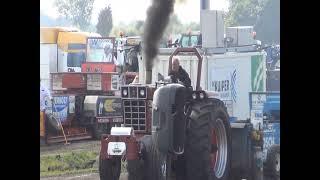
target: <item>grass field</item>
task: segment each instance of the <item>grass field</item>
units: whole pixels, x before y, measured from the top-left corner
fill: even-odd
[[[93,166],[95,165],[94,164],[98,155],[98,152],[88,151],[82,151],[78,152],[71,152],[61,153],[53,155],[46,155],[40,156],[40,175],[41,177],[48,176],[54,176],[68,174],[80,173],[91,172],[97,172],[98,168]]]

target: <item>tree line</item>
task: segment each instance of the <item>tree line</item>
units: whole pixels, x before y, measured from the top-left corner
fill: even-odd
[[[257,39],[261,40],[264,43],[280,43],[280,0],[228,0],[230,5],[228,11],[225,16],[225,21],[226,27],[235,26],[254,26],[254,29],[257,33]],[[75,26],[84,31],[94,31],[103,36],[119,36],[119,32],[124,32],[128,36],[142,35],[144,21],[138,20],[128,24],[122,23],[115,25],[113,24],[112,13],[112,8],[110,4],[106,4],[105,8],[100,11],[98,18],[98,22],[92,29],[91,18],[93,8],[94,0],[55,0],[54,4],[57,8],[59,14],[67,19]],[[199,23],[193,22],[186,24],[180,21],[177,15],[173,14],[170,19],[169,25],[167,27],[163,38],[168,38],[173,34],[185,33],[189,31],[200,31],[200,27]],[[180,2],[186,1],[184,0]]]

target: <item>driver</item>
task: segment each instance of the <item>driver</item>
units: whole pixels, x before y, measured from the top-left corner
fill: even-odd
[[[177,82],[180,81],[187,87],[191,87],[191,80],[187,72],[180,66],[179,59],[177,56],[173,56],[172,61],[172,69],[170,73],[168,74],[172,77],[172,81],[175,83],[179,83]]]

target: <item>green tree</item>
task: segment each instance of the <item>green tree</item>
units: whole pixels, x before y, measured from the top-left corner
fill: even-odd
[[[192,22],[184,24],[182,23],[176,14],[172,14],[170,18],[170,19],[169,23],[161,40],[161,43],[166,43],[169,39],[170,37],[173,38],[177,35],[181,34],[182,33],[186,33],[190,31],[200,31],[200,24],[198,23]],[[176,39],[172,39],[173,42]]]
[[[262,11],[264,7],[266,2],[270,0],[230,0],[230,4],[229,11],[226,16],[226,23],[227,27],[230,26],[237,26],[254,25],[256,22],[258,16],[259,18],[261,11]]]
[[[140,20],[139,20],[135,22],[135,26],[138,32],[137,36],[138,35],[142,35],[144,28],[143,30],[144,25],[144,21]]]
[[[200,31],[200,24],[195,22],[191,22],[187,24],[183,24],[183,31],[184,33],[190,30],[193,31]]]
[[[169,22],[166,28],[164,35],[164,37],[169,36],[167,35],[178,33],[182,31],[183,27],[181,22],[176,14],[172,14],[170,18]]]
[[[110,34],[108,35],[114,37],[119,37],[120,30],[121,32],[122,30],[118,27],[120,26],[113,26],[113,27]]]
[[[98,19],[98,22],[96,26],[97,32],[98,33],[103,36],[109,36],[110,33],[113,26],[112,13],[112,11],[110,5],[104,8],[104,9],[100,11]]]
[[[264,43],[270,44],[273,43],[280,43],[280,0],[270,0],[266,5],[264,9],[261,13],[261,15],[257,20],[257,24],[255,25],[255,29],[257,33],[257,39],[261,40]]]
[[[125,36],[141,36],[143,33],[143,29],[144,21],[138,20],[139,21],[135,21],[128,23],[130,24],[126,24],[122,22],[112,28],[110,35],[113,36],[118,37],[120,32],[120,31],[124,32]]]
[[[174,37],[179,34],[182,33],[186,33],[190,30],[195,31],[199,31],[200,27],[199,23],[191,22],[186,24],[182,24],[182,22],[181,22],[176,14],[173,14],[170,18],[169,24],[168,25],[162,37],[161,42],[162,44],[166,44],[167,41],[170,36]],[[144,21],[140,20],[135,21],[131,22],[128,24],[126,24],[122,22],[117,25],[113,26],[113,27],[111,31],[110,36],[119,37],[119,35],[120,31],[124,32],[126,36],[141,36],[143,35],[143,31]]]
[[[71,21],[73,25],[81,29],[82,30],[87,30],[90,25],[91,18],[94,1],[95,0],[55,0],[54,4],[57,8],[60,15],[64,16],[66,19]]]
[[[176,0],[177,5],[178,4],[182,4],[186,2],[187,1],[189,0]]]
[[[279,43],[280,37],[280,0],[229,0],[230,4],[229,11],[226,16],[225,23],[226,21],[226,27],[235,26],[254,26],[254,28],[257,33],[257,39],[261,40],[264,43],[268,43],[275,42]]]

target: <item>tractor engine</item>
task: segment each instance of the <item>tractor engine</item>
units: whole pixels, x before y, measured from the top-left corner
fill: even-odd
[[[187,89],[183,85],[177,84],[168,84],[157,89],[154,94],[152,114],[152,134],[154,135],[155,141],[160,152],[167,153],[168,151],[173,152],[176,154],[182,154],[184,151],[185,129],[186,127],[186,118],[184,112],[184,108],[186,101],[187,93]]]

